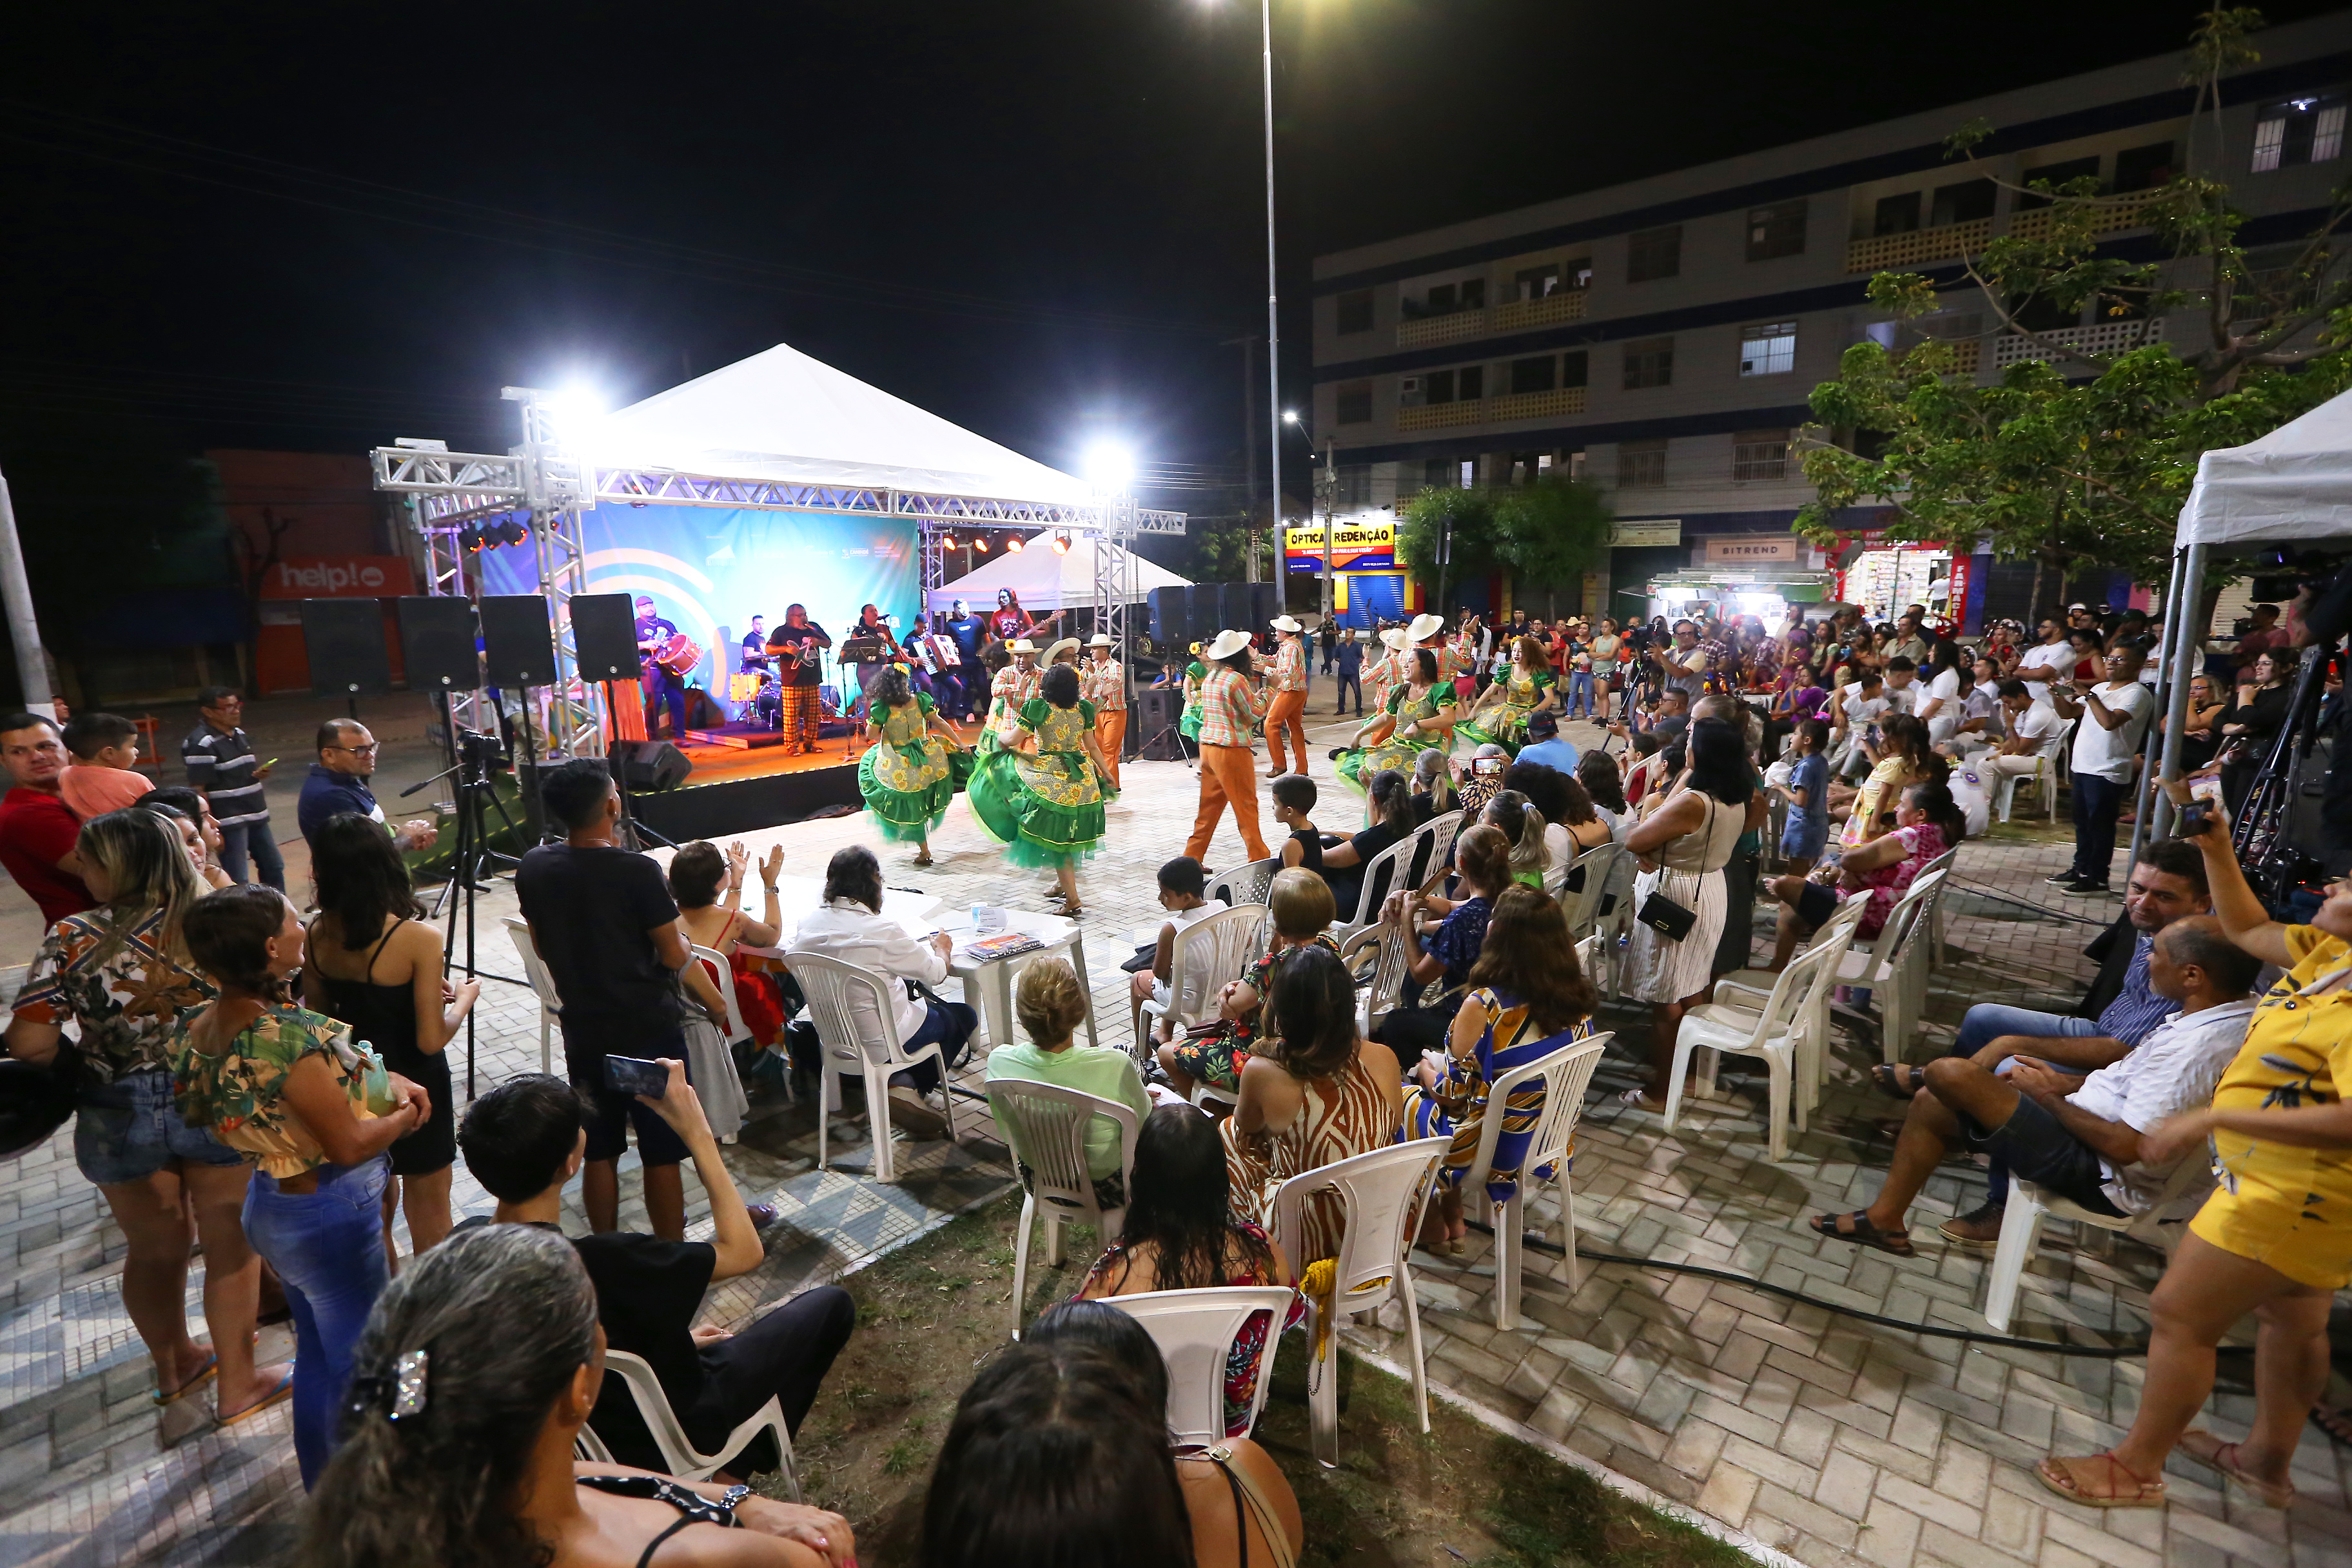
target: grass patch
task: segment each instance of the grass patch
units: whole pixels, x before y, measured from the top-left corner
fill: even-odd
[[[1419,1433],[1409,1386],[1350,1358],[1341,1358],[1340,1465],[1327,1471],[1310,1457],[1303,1336],[1283,1343],[1257,1438],[1282,1467],[1297,1495],[1307,1529],[1305,1563],[1378,1568],[1389,1563],[1487,1568],[1746,1568],[1749,1559],[1703,1532],[1615,1495],[1589,1476],[1434,1402],[1430,1435]],[[845,1281],[859,1305],[859,1324],[795,1444],[806,1500],[845,1514],[857,1530],[860,1563],[883,1568],[914,1562],[929,1468],[961,1394],[978,1368],[1007,1342],[1015,1194],[957,1220]],[[1074,1291],[1096,1252],[1092,1237],[1075,1231],[1060,1269],[1044,1268],[1041,1247],[1032,1253],[1028,1317]]]

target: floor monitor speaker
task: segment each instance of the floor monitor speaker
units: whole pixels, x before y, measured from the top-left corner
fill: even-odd
[[[692,761],[675,744],[667,741],[616,740],[609,744],[608,754],[614,777],[624,790],[633,794],[671,789],[682,783],[692,771]]]

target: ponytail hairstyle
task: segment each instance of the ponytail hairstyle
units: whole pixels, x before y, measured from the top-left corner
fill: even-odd
[[[1913,808],[1920,812],[1941,833],[1947,849],[1957,847],[1967,837],[1967,820],[1946,782],[1929,780],[1911,784],[1906,793]]]
[[[1523,792],[1506,788],[1489,799],[1482,818],[1503,832],[1510,843],[1508,864],[1513,878],[1530,871],[1540,874],[1549,867],[1549,858],[1545,839],[1545,819]]]
[[[499,1224],[457,1232],[408,1263],[377,1300],[362,1334],[341,1417],[341,1442],[307,1507],[298,1568],[546,1568],[555,1552],[514,1510],[530,1457],[559,1399],[595,1354],[596,1297],[573,1246],[553,1231],[520,1224]],[[422,1408],[393,1416],[409,1386],[422,1394]]]
[[[1425,749],[1419,753],[1414,764],[1414,781],[1432,799],[1432,816],[1442,816],[1455,809],[1455,795],[1446,754],[1435,749]]]
[[[184,922],[187,912],[205,891],[176,827],[153,812],[134,807],[101,815],[82,826],[76,839],[76,852],[104,874],[112,893],[103,910],[104,931],[95,957],[102,963],[128,940],[131,929],[155,912],[163,916],[158,948],[175,958],[185,958]]]
[[[1412,825],[1411,816],[1411,791],[1403,773],[1394,769],[1383,769],[1373,775],[1368,792],[1373,819],[1400,828],[1410,829]]]
[[[207,892],[189,908],[184,922],[185,941],[193,963],[226,992],[235,992],[282,1005],[290,1000],[285,982],[270,972],[268,943],[283,931],[289,902],[282,892],[262,884],[238,884]],[[186,866],[184,852],[175,857]]]

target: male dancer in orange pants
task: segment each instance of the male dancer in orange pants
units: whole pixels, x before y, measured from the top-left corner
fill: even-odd
[[[1097,632],[1088,641],[1092,662],[1082,673],[1084,696],[1096,707],[1096,736],[1109,771],[1112,786],[1118,789],[1121,750],[1128,720],[1127,694],[1123,667],[1113,655],[1113,642],[1108,634]]]
[[[1257,784],[1252,750],[1253,732],[1266,713],[1271,693],[1253,688],[1245,671],[1252,664],[1246,634],[1226,629],[1202,652],[1210,671],[1202,689],[1199,771],[1200,805],[1185,853],[1195,860],[1203,859],[1224,807],[1230,803],[1246,852],[1253,861],[1271,856],[1258,827]]]
[[[1274,694],[1266,712],[1265,731],[1269,753],[1270,777],[1278,777],[1293,769],[1286,765],[1285,744],[1286,730],[1295,744],[1296,772],[1305,775],[1308,771],[1303,717],[1307,698],[1309,667],[1301,624],[1286,614],[1273,620],[1271,626],[1279,636],[1279,646],[1271,685]]]

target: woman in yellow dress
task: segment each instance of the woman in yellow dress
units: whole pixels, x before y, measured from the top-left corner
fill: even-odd
[[[2259,1002],[2240,1050],[2221,1076],[2210,1109],[2161,1121],[2139,1135],[2137,1163],[2158,1167],[2209,1148],[2219,1185],[2197,1213],[2150,1299],[2151,1334],[2140,1405],[2128,1435],[2107,1452],[2084,1458],[2047,1457],[2036,1468],[2042,1483],[2069,1500],[2101,1507],[2161,1507],[2166,1461],[2176,1445],[2271,1508],[2287,1508],[2295,1494],[2287,1476],[2305,1420],[2329,1377],[2328,1320],[2334,1295],[2352,1281],[2352,881],[2336,880],[2309,926],[2276,922],[2244,879],[2219,808],[2188,836],[2202,851],[2213,911],[2230,942],[2251,955],[2288,971]],[[2212,1389],[2218,1341],[2250,1311],[2259,1321],[2250,1437],[2234,1444],[2190,1426]],[[2177,803],[2188,804],[2186,789],[2168,780]]]
[[[1106,825],[1105,803],[1116,795],[1095,732],[1094,705],[1080,700],[1077,670],[1059,664],[1043,672],[1039,697],[1027,702],[1015,716],[1015,735],[1007,747],[983,758],[967,791],[976,818],[1014,865],[1053,868],[1063,914],[1074,918],[1082,912],[1076,879],[1076,864],[1099,849]]]
[[[1503,678],[1490,684],[1473,707],[1472,714],[1458,726],[1458,732],[1475,746],[1497,742],[1514,758],[1527,741],[1527,721],[1536,711],[1557,710],[1560,702],[1557,679],[1549,652],[1536,637],[1524,636],[1517,639],[1513,661]]]
[[[1422,751],[1450,752],[1455,721],[1456,691],[1451,680],[1441,679],[1439,652],[1426,647],[1404,651],[1409,678],[1391,690],[1382,711],[1358,731],[1355,747],[1342,752],[1338,758],[1338,776],[1360,793],[1381,770],[1393,768],[1411,774]]]
[[[864,734],[873,743],[858,763],[859,787],[874,820],[886,840],[916,842],[919,850],[912,863],[922,868],[933,865],[927,834],[939,826],[953,798],[955,785],[949,752],[966,749],[947,721],[937,713],[930,696],[913,691],[908,671],[895,664],[882,672],[872,689]]]

